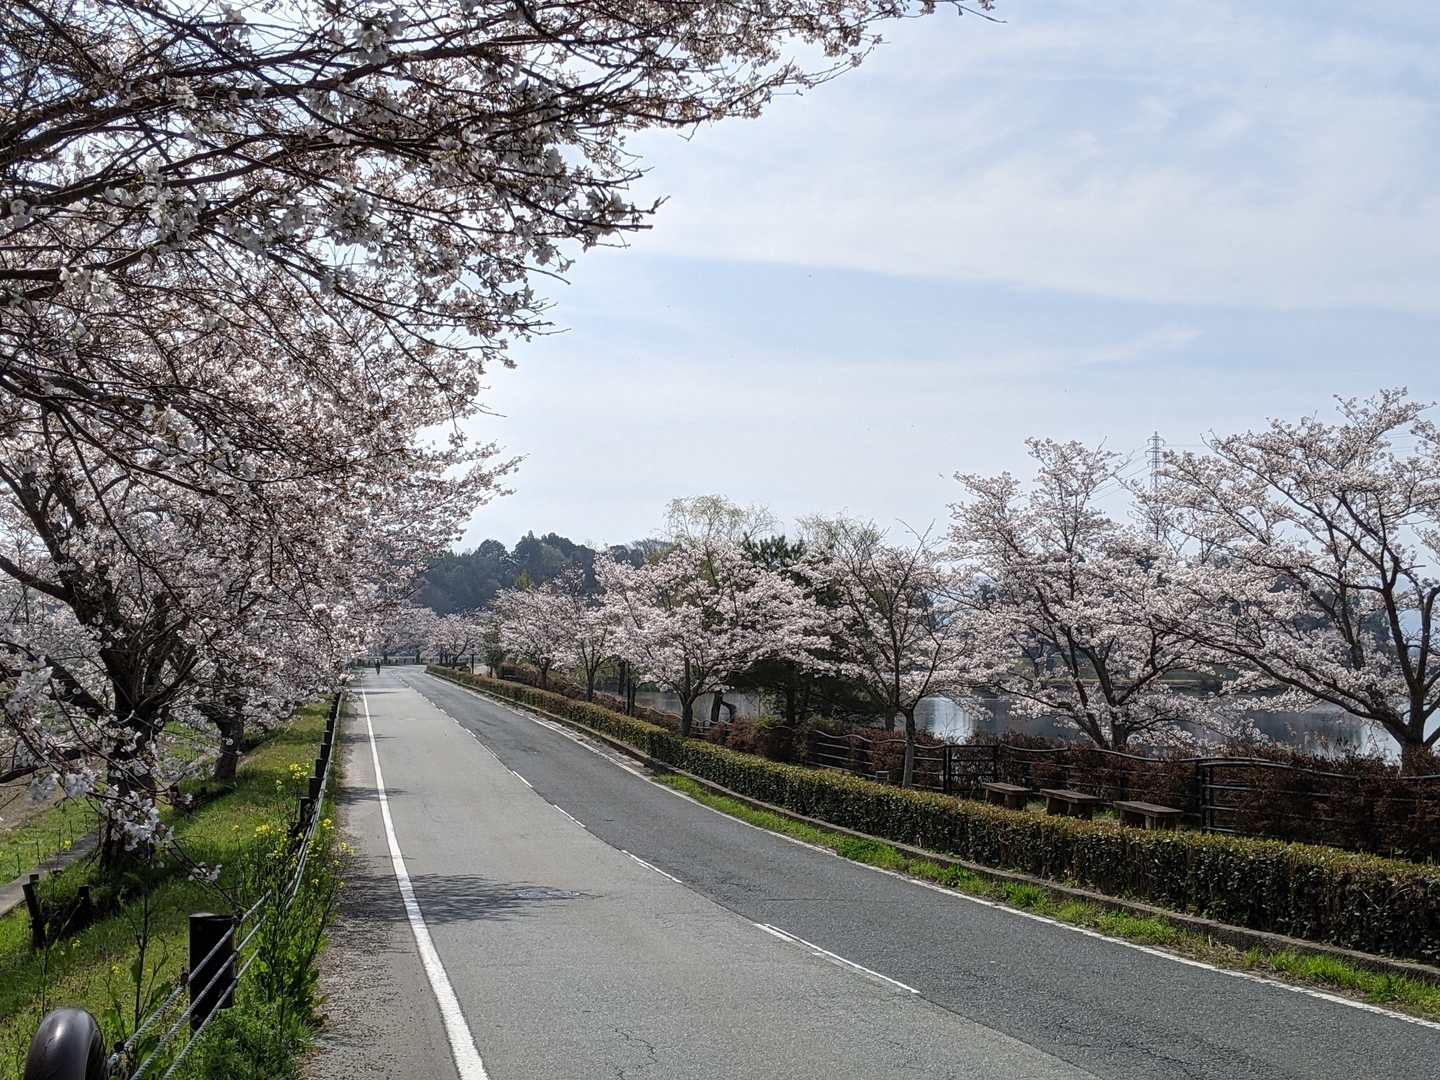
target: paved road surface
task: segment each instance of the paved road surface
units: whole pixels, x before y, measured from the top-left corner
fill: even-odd
[[[408,667],[363,681],[396,831],[424,917],[490,1078],[811,1078],[863,1077],[1344,1078],[1440,1076],[1440,1030],[1192,966],[886,875],[738,823],[652,784],[616,754],[602,755],[563,731]],[[361,858],[325,976],[335,1025],[312,1069],[314,1077],[455,1077],[438,1007],[422,971],[390,868],[363,719],[347,729],[345,819]],[[896,982],[827,960],[803,941]]]

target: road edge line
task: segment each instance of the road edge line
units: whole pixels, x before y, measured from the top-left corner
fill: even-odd
[[[905,845],[799,815],[780,807],[769,806],[675,767],[649,758],[639,751],[573,721],[425,672],[427,676],[566,736],[570,740],[654,786],[737,823],[786,841],[842,858],[838,853],[747,821],[696,799],[633,769],[621,765],[582,735],[598,739],[647,765],[692,779],[719,797],[730,798],[756,809],[835,833],[873,840],[895,847],[911,857],[936,858],[972,869],[971,865],[953,857],[923,852]],[[1161,959],[1264,985],[1430,1029],[1440,1030],[1440,1022],[1302,984],[1290,982],[1249,971],[1221,966],[1122,938],[937,884],[918,877],[852,859],[845,860],[855,865],[948,895],[953,898],[997,909],[1037,922],[1131,949]],[[1019,874],[976,866],[976,872],[1032,881],[1047,888],[1057,888],[1053,883]],[[1324,947],[1297,939],[1296,943],[1313,954],[1325,955]],[[1133,906],[1121,900],[1113,905],[1121,910]],[[574,734],[563,730],[562,725],[582,729]],[[1148,913],[1172,915],[1159,908]],[[1098,895],[1095,900],[1115,900]]]
[[[476,1044],[430,934],[413,889],[393,825],[366,694],[362,688],[360,694],[372,756],[377,794],[393,868],[422,964],[440,1010],[459,1080],[489,1080]]]

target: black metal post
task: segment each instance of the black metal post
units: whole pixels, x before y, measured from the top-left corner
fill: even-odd
[[[952,794],[952,746],[947,743],[942,748],[943,757],[942,790],[943,794],[948,795]]]
[[[234,916],[200,912],[189,915],[190,974],[188,980],[192,1005],[191,1020],[192,1031],[197,1029],[218,1008],[233,1007],[236,978],[235,920]]]
[[[319,798],[322,781],[322,777],[317,774],[308,778],[308,799],[313,803]]]
[[[31,919],[31,932],[32,948],[39,949],[44,948],[46,935],[44,922],[40,906],[36,887],[40,879],[40,874],[31,874],[28,881],[21,886]]]
[[[1196,780],[1202,831],[1209,832],[1216,830],[1216,809],[1212,800],[1212,791],[1215,784],[1214,764],[1201,762],[1197,765]]]
[[[107,1074],[103,1038],[99,1025],[91,1014],[81,1008],[66,1007],[53,1010],[43,1018],[32,1039],[27,1056],[23,1076],[25,1080],[105,1080]]]

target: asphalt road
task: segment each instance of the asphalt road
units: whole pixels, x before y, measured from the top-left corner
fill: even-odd
[[[749,827],[656,786],[616,753],[602,754],[569,733],[410,668],[364,680],[398,838],[434,941],[491,1077],[886,1077],[1323,1078],[1440,1077],[1440,1030],[1167,958],[878,872]],[[346,824],[361,850],[359,880],[325,978],[337,1024],[314,1068],[314,1076],[454,1075],[429,988],[419,973],[378,825],[372,775],[352,722],[348,735]],[[904,986],[826,959],[802,941]]]

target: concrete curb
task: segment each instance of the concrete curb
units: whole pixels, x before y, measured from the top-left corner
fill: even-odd
[[[45,860],[37,867],[0,888],[0,919],[24,903],[23,885],[28,880],[29,874],[59,871],[88,856],[98,846],[100,830],[96,829],[74,841],[71,847]]]
[[[1081,901],[1147,918],[1159,918],[1178,930],[1201,934],[1214,941],[1242,950],[1260,948],[1268,952],[1286,951],[1333,958],[1373,972],[1400,975],[1440,984],[1440,967],[1385,957],[1269,932],[1252,930],[1063,884],[1019,872],[1000,870],[861,832],[816,819],[738,793],[713,782],[653,758],[623,742],[569,718],[499,696],[453,680],[446,680],[495,702],[542,716],[600,741],[656,771],[683,776],[716,795],[732,799],[748,807],[829,832],[885,844],[912,858],[963,869],[991,882],[1035,885],[1058,899]]]

